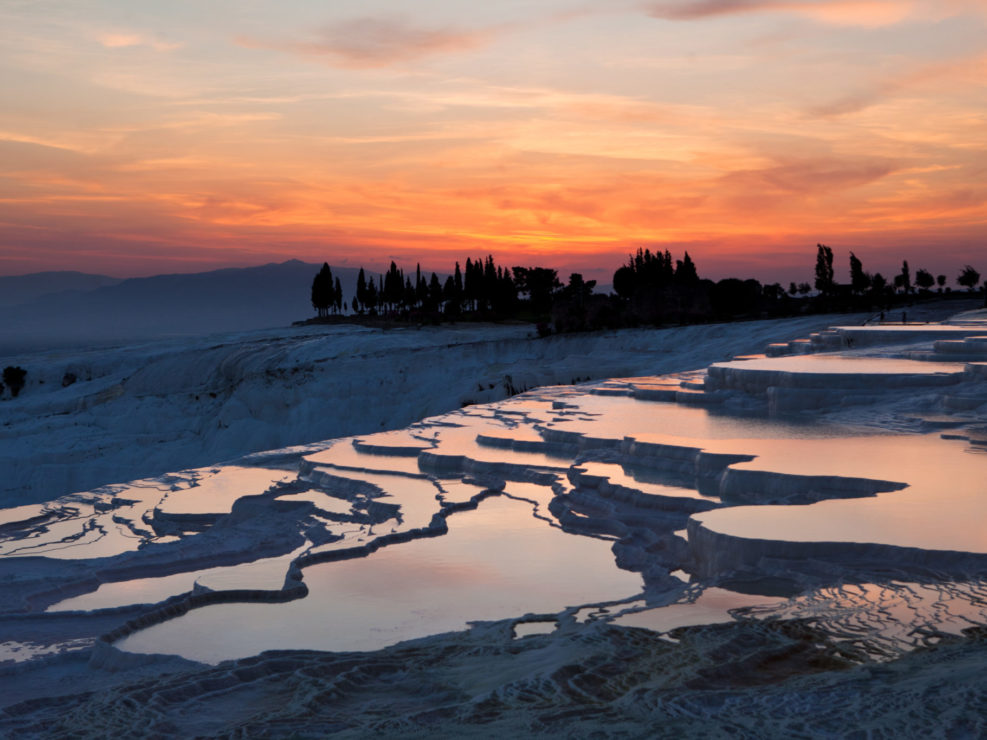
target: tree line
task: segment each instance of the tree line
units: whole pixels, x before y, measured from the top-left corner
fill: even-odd
[[[355,293],[348,302],[344,300],[338,276],[334,280],[330,266],[325,262],[313,281],[310,301],[320,317],[347,310],[358,315],[400,317],[457,317],[511,318],[520,313],[541,314],[549,311],[554,299],[566,292],[566,287],[561,284],[556,270],[540,267],[520,267],[507,268],[497,265],[492,255],[485,258],[466,258],[464,268],[458,261],[443,282],[434,271],[427,278],[418,264],[413,275],[407,274],[392,261],[387,272],[376,277],[367,274],[363,267],[359,268]],[[592,292],[595,281],[584,282],[581,275],[573,274],[569,281],[583,292]]]
[[[311,299],[319,318],[346,312],[352,315],[422,322],[464,319],[519,319],[538,323],[540,333],[646,325],[678,324],[737,318],[771,318],[808,312],[883,309],[902,301],[931,294],[933,287],[950,292],[946,277],[919,268],[913,276],[906,260],[898,274],[889,277],[864,271],[862,261],[851,251],[849,255],[849,283],[836,281],[833,249],[817,244],[814,284],[791,282],[787,289],[779,283],[763,284],[753,279],[727,278],[717,281],[702,278],[688,251],[678,260],[670,252],[639,249],[614,271],[611,295],[594,294],[595,281],[585,281],[580,273],[572,273],[564,284],[554,268],[498,265],[493,256],[466,259],[463,267],[458,260],[443,281],[436,272],[426,275],[417,264],[414,273],[406,273],[392,261],[386,273],[374,277],[360,267],[354,296],[344,301],[340,282],[326,262],[313,280]],[[980,285],[980,272],[967,264],[956,279],[957,284],[972,291]]]
[[[885,301],[890,297],[896,295],[908,296],[919,291],[930,292],[936,285],[940,294],[946,289],[947,277],[944,273],[936,276],[924,268],[916,270],[913,281],[908,260],[903,260],[900,271],[889,279],[878,272],[873,274],[864,271],[862,261],[851,251],[849,255],[849,270],[850,282],[846,284],[837,283],[834,276],[833,260],[834,256],[831,247],[817,243],[817,250],[814,285],[821,295],[827,297],[840,296],[869,297],[876,302]],[[980,273],[969,264],[964,266],[955,282],[969,291],[975,290],[980,284]]]

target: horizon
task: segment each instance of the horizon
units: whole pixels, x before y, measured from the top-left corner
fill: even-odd
[[[121,278],[188,273],[297,260],[382,272],[390,261],[439,273],[468,257],[492,255],[501,265],[542,265],[605,283],[638,247],[691,255],[703,278],[752,277],[764,283],[811,281],[816,243],[832,246],[841,275],[853,250],[867,271],[895,274],[903,261],[953,280],[965,263],[980,269],[987,227],[987,114],[987,7],[976,0],[650,1],[598,4],[562,0],[466,9],[444,0],[419,3],[411,14],[384,0],[317,7],[299,1],[251,8],[223,0],[206,8],[91,0],[65,8],[26,4],[0,9],[0,77],[7,102],[0,114],[0,276],[66,269]]]
[[[82,270],[44,270],[30,273],[0,274],[0,279],[30,277],[47,273],[75,273],[96,277],[103,277],[121,281],[150,278],[194,275],[229,270],[242,270],[284,265],[294,262],[313,267],[313,279],[320,264],[325,263],[334,269],[366,270],[367,274],[383,277],[387,271],[387,266],[369,267],[362,265],[335,265],[324,260],[312,263],[292,256],[280,261],[204,268],[191,268],[187,270],[122,276],[103,273],[93,273]],[[803,278],[781,281],[766,281],[755,275],[719,275],[715,278],[709,277],[699,270],[699,277],[704,280],[717,281],[728,278],[745,280],[753,279],[764,285],[777,283],[785,287],[789,283],[806,283],[811,286],[814,281],[814,275],[807,275]],[[424,277],[434,273],[441,277],[452,275],[456,261],[463,267],[466,258],[455,261],[445,269],[420,268]],[[580,273],[586,280],[595,280],[598,287],[612,289],[613,272],[627,262],[618,265],[602,280]],[[934,276],[941,274],[946,276],[946,288],[953,288],[957,283],[958,274],[928,270]],[[402,264],[395,261],[396,266],[405,273],[415,269],[415,264]],[[884,277],[890,280],[900,271],[900,266],[889,270]],[[517,266],[555,268],[545,264],[539,265],[507,265],[510,270]],[[557,270],[559,279],[565,282],[571,273]],[[841,271],[836,270],[835,285],[850,283],[840,279]],[[909,264],[912,274],[919,269],[926,269],[925,265]],[[815,293],[816,289],[812,287],[810,292]]]

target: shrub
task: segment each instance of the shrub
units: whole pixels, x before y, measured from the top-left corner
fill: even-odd
[[[27,372],[19,366],[7,366],[3,371],[2,375],[3,381],[10,389],[12,397],[16,397],[24,386]]]

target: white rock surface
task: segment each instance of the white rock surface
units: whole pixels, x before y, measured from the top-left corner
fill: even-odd
[[[297,328],[146,343],[89,351],[54,351],[10,358],[29,372],[21,396],[0,403],[0,507],[49,500],[70,492],[219,462],[252,452],[399,427],[468,404],[504,399],[509,390],[603,378],[689,370],[761,348],[773,337],[802,335],[827,323],[826,316],[803,319],[697,326],[659,331],[638,330],[533,338],[530,326],[454,326],[381,330],[350,326]],[[77,380],[63,388],[68,373]]]

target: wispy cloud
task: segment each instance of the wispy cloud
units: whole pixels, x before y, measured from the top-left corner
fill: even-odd
[[[909,0],[660,0],[646,4],[646,11],[654,17],[671,20],[693,20],[732,15],[777,12],[796,14],[827,23],[842,25],[880,26],[897,23],[908,17],[914,4]]]
[[[902,166],[893,160],[879,157],[829,157],[805,158],[781,157],[772,165],[764,168],[737,171],[725,176],[723,180],[745,191],[749,189],[768,196],[815,195],[842,191],[872,183],[897,171]]]
[[[324,27],[310,40],[267,40],[244,36],[237,37],[236,42],[244,47],[276,50],[324,60],[335,66],[351,68],[378,68],[406,62],[432,55],[466,51],[485,45],[496,35],[506,30],[505,26],[476,30],[467,30],[448,27],[429,28],[416,26],[404,19],[362,18],[344,21]]]
[[[923,85],[934,84],[939,88],[955,84],[971,84],[983,86],[987,80],[987,53],[943,62],[926,65],[880,80],[858,90],[809,109],[808,113],[813,116],[826,117],[834,117],[858,112]]]
[[[176,42],[169,42],[162,39],[135,32],[110,31],[101,33],[97,36],[97,40],[103,47],[111,49],[138,47],[146,47],[159,52],[169,51],[181,48],[183,44]]]

